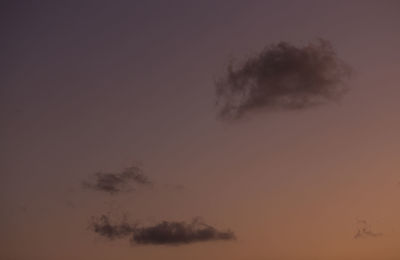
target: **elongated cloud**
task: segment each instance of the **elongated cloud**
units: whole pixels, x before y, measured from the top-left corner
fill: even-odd
[[[142,172],[141,168],[136,166],[132,166],[125,169],[121,172],[117,173],[110,173],[98,172],[94,174],[94,180],[90,181],[83,181],[83,187],[95,190],[106,192],[111,194],[115,194],[124,190],[128,190],[130,183],[135,183],[141,185],[146,185],[148,186],[153,184]]]
[[[160,223],[153,226],[144,227],[140,227],[136,225],[131,225],[125,222],[118,224],[111,224],[109,218],[104,215],[97,219],[93,219],[93,223],[91,225],[91,229],[96,233],[111,240],[118,238],[129,238],[132,244],[147,245],[177,245],[188,244],[196,242],[201,242],[223,240],[234,240],[235,236],[233,232],[229,230],[225,231],[220,231],[213,227],[202,222],[195,218],[191,223],[170,221],[163,221]]]
[[[179,222],[172,222],[164,221],[154,226],[148,227],[137,228],[134,233],[132,238],[135,243],[140,244],[168,244],[172,245],[187,244],[195,242],[200,242],[216,240],[231,240],[235,238],[233,231],[219,231],[213,227],[197,220],[192,221],[191,223]]]
[[[297,47],[285,42],[268,46],[257,55],[246,60],[242,65],[235,68],[232,63],[228,66],[226,75],[216,82],[216,92],[220,109],[219,114],[222,119],[237,119],[249,113],[260,110],[268,111],[275,110],[292,110],[309,108],[326,102],[340,99],[347,90],[345,83],[350,75],[350,68],[339,59],[328,41],[321,39],[304,47]]]

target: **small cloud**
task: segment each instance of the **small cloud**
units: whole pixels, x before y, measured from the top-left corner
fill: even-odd
[[[125,221],[117,225],[111,224],[111,223],[108,216],[104,215],[100,216],[102,217],[96,218],[92,218],[90,229],[101,236],[102,236],[111,240],[118,238],[123,238],[131,235],[135,227],[125,222]]]
[[[94,174],[94,180],[90,181],[91,182],[85,181],[82,184],[84,188],[86,188],[106,192],[110,194],[115,194],[124,191],[129,190],[129,183],[135,183],[141,185],[150,186],[153,184],[143,173],[141,169],[137,166],[131,166],[118,173],[110,173],[98,172]]]
[[[382,233],[378,233],[371,230],[371,228],[368,224],[366,220],[357,220],[358,227],[356,232],[354,236],[354,239],[369,238],[367,237],[374,238],[379,237],[383,235]]]
[[[232,240],[236,238],[232,231],[219,231],[215,228],[196,219],[190,223],[180,222],[172,222],[164,221],[154,226],[138,228],[135,231],[132,238],[131,238],[134,243],[139,244],[172,245],[189,244],[189,243],[222,240]]]
[[[172,221],[163,221],[153,226],[140,227],[137,225],[133,225],[129,224],[125,221],[119,224],[112,224],[107,216],[104,215],[99,218],[93,218],[90,227],[94,232],[102,236],[111,240],[118,238],[128,238],[132,244],[145,245],[179,245],[188,244],[196,242],[201,242],[222,240],[226,241],[235,239],[235,235],[231,230],[221,231],[195,218],[191,223]]]
[[[287,42],[282,42],[268,46],[256,56],[249,58],[241,65],[236,67],[232,63],[228,66],[226,75],[216,82],[217,103],[220,108],[219,115],[222,119],[237,119],[249,113],[261,110],[267,111],[278,110],[298,110],[308,108],[331,101],[339,100],[347,91],[345,82],[350,75],[351,69],[338,58],[330,42],[322,39],[299,48]]]
[[[363,238],[368,237],[379,237],[383,235],[382,233],[376,233],[371,230],[367,228],[361,228],[360,230],[359,228],[354,236],[355,239]]]

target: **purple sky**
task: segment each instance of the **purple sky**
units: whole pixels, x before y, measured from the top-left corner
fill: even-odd
[[[143,259],[316,260],[396,260],[400,258],[398,247],[400,240],[400,137],[399,101],[400,43],[400,1],[96,1],[5,1],[0,4],[0,124],[0,190],[0,258],[6,260],[99,259]],[[329,40],[339,57],[352,67],[353,73],[347,84],[350,91],[339,101],[303,110],[287,111],[258,111],[241,120],[226,122],[217,117],[215,81],[223,76],[230,61],[244,61],[260,52],[266,46],[284,41],[296,46],[305,46],[319,38]],[[123,220],[145,227],[156,227],[161,221],[190,223],[196,217],[219,231],[233,230],[236,239],[227,241],[212,240],[173,246],[153,244],[143,245],[130,243],[129,239],[109,240],[90,229],[90,220],[103,214],[117,222]],[[95,181],[95,172],[114,173],[125,181],[122,171],[137,164],[152,183],[148,186],[133,182],[133,188],[123,186],[123,192],[111,195],[95,189],[84,189],[82,181]]]

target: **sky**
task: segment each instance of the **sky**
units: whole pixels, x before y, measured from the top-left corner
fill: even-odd
[[[21,1],[0,2],[0,121],[0,141],[0,258],[6,260],[131,259],[301,260],[400,260],[400,137],[399,103],[400,43],[400,1],[185,1],[181,0],[117,1]]]

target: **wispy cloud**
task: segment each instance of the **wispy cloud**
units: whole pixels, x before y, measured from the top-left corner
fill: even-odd
[[[372,231],[370,226],[369,225],[366,220],[357,220],[357,223],[358,227],[356,232],[354,236],[354,239],[357,239],[370,237],[374,238],[382,236],[383,234]]]
[[[101,236],[105,237],[111,240],[114,239],[119,238],[123,238],[131,235],[136,227],[135,225],[128,224],[128,223],[124,221],[118,224],[111,224],[109,217],[105,215],[103,215],[98,218],[92,218],[92,220],[90,224],[90,229]]]
[[[132,166],[127,168],[120,172],[114,173],[98,172],[93,175],[91,181],[85,181],[82,183],[84,188],[92,189],[94,190],[106,192],[110,194],[115,194],[124,191],[129,190],[129,183],[134,183],[140,185],[151,186],[153,183],[143,174],[142,169],[137,166]]]
[[[216,92],[220,109],[219,116],[223,119],[237,119],[251,112],[262,110],[292,110],[309,108],[326,102],[340,99],[347,90],[345,82],[350,75],[350,68],[338,58],[332,46],[328,41],[320,39],[303,47],[298,47],[286,42],[282,42],[268,46],[257,55],[246,60],[242,65],[235,67],[232,63],[228,66],[226,75],[216,81]]]
[[[164,221],[152,226],[141,227],[136,224],[132,225],[124,221],[118,224],[112,224],[107,216],[104,215],[99,218],[93,218],[90,226],[92,231],[93,231],[99,235],[111,240],[118,238],[128,238],[132,244],[145,245],[180,245],[201,242],[223,240],[227,241],[235,239],[235,235],[231,230],[221,231],[216,229],[216,228],[205,223],[196,218],[189,223],[182,221]]]

